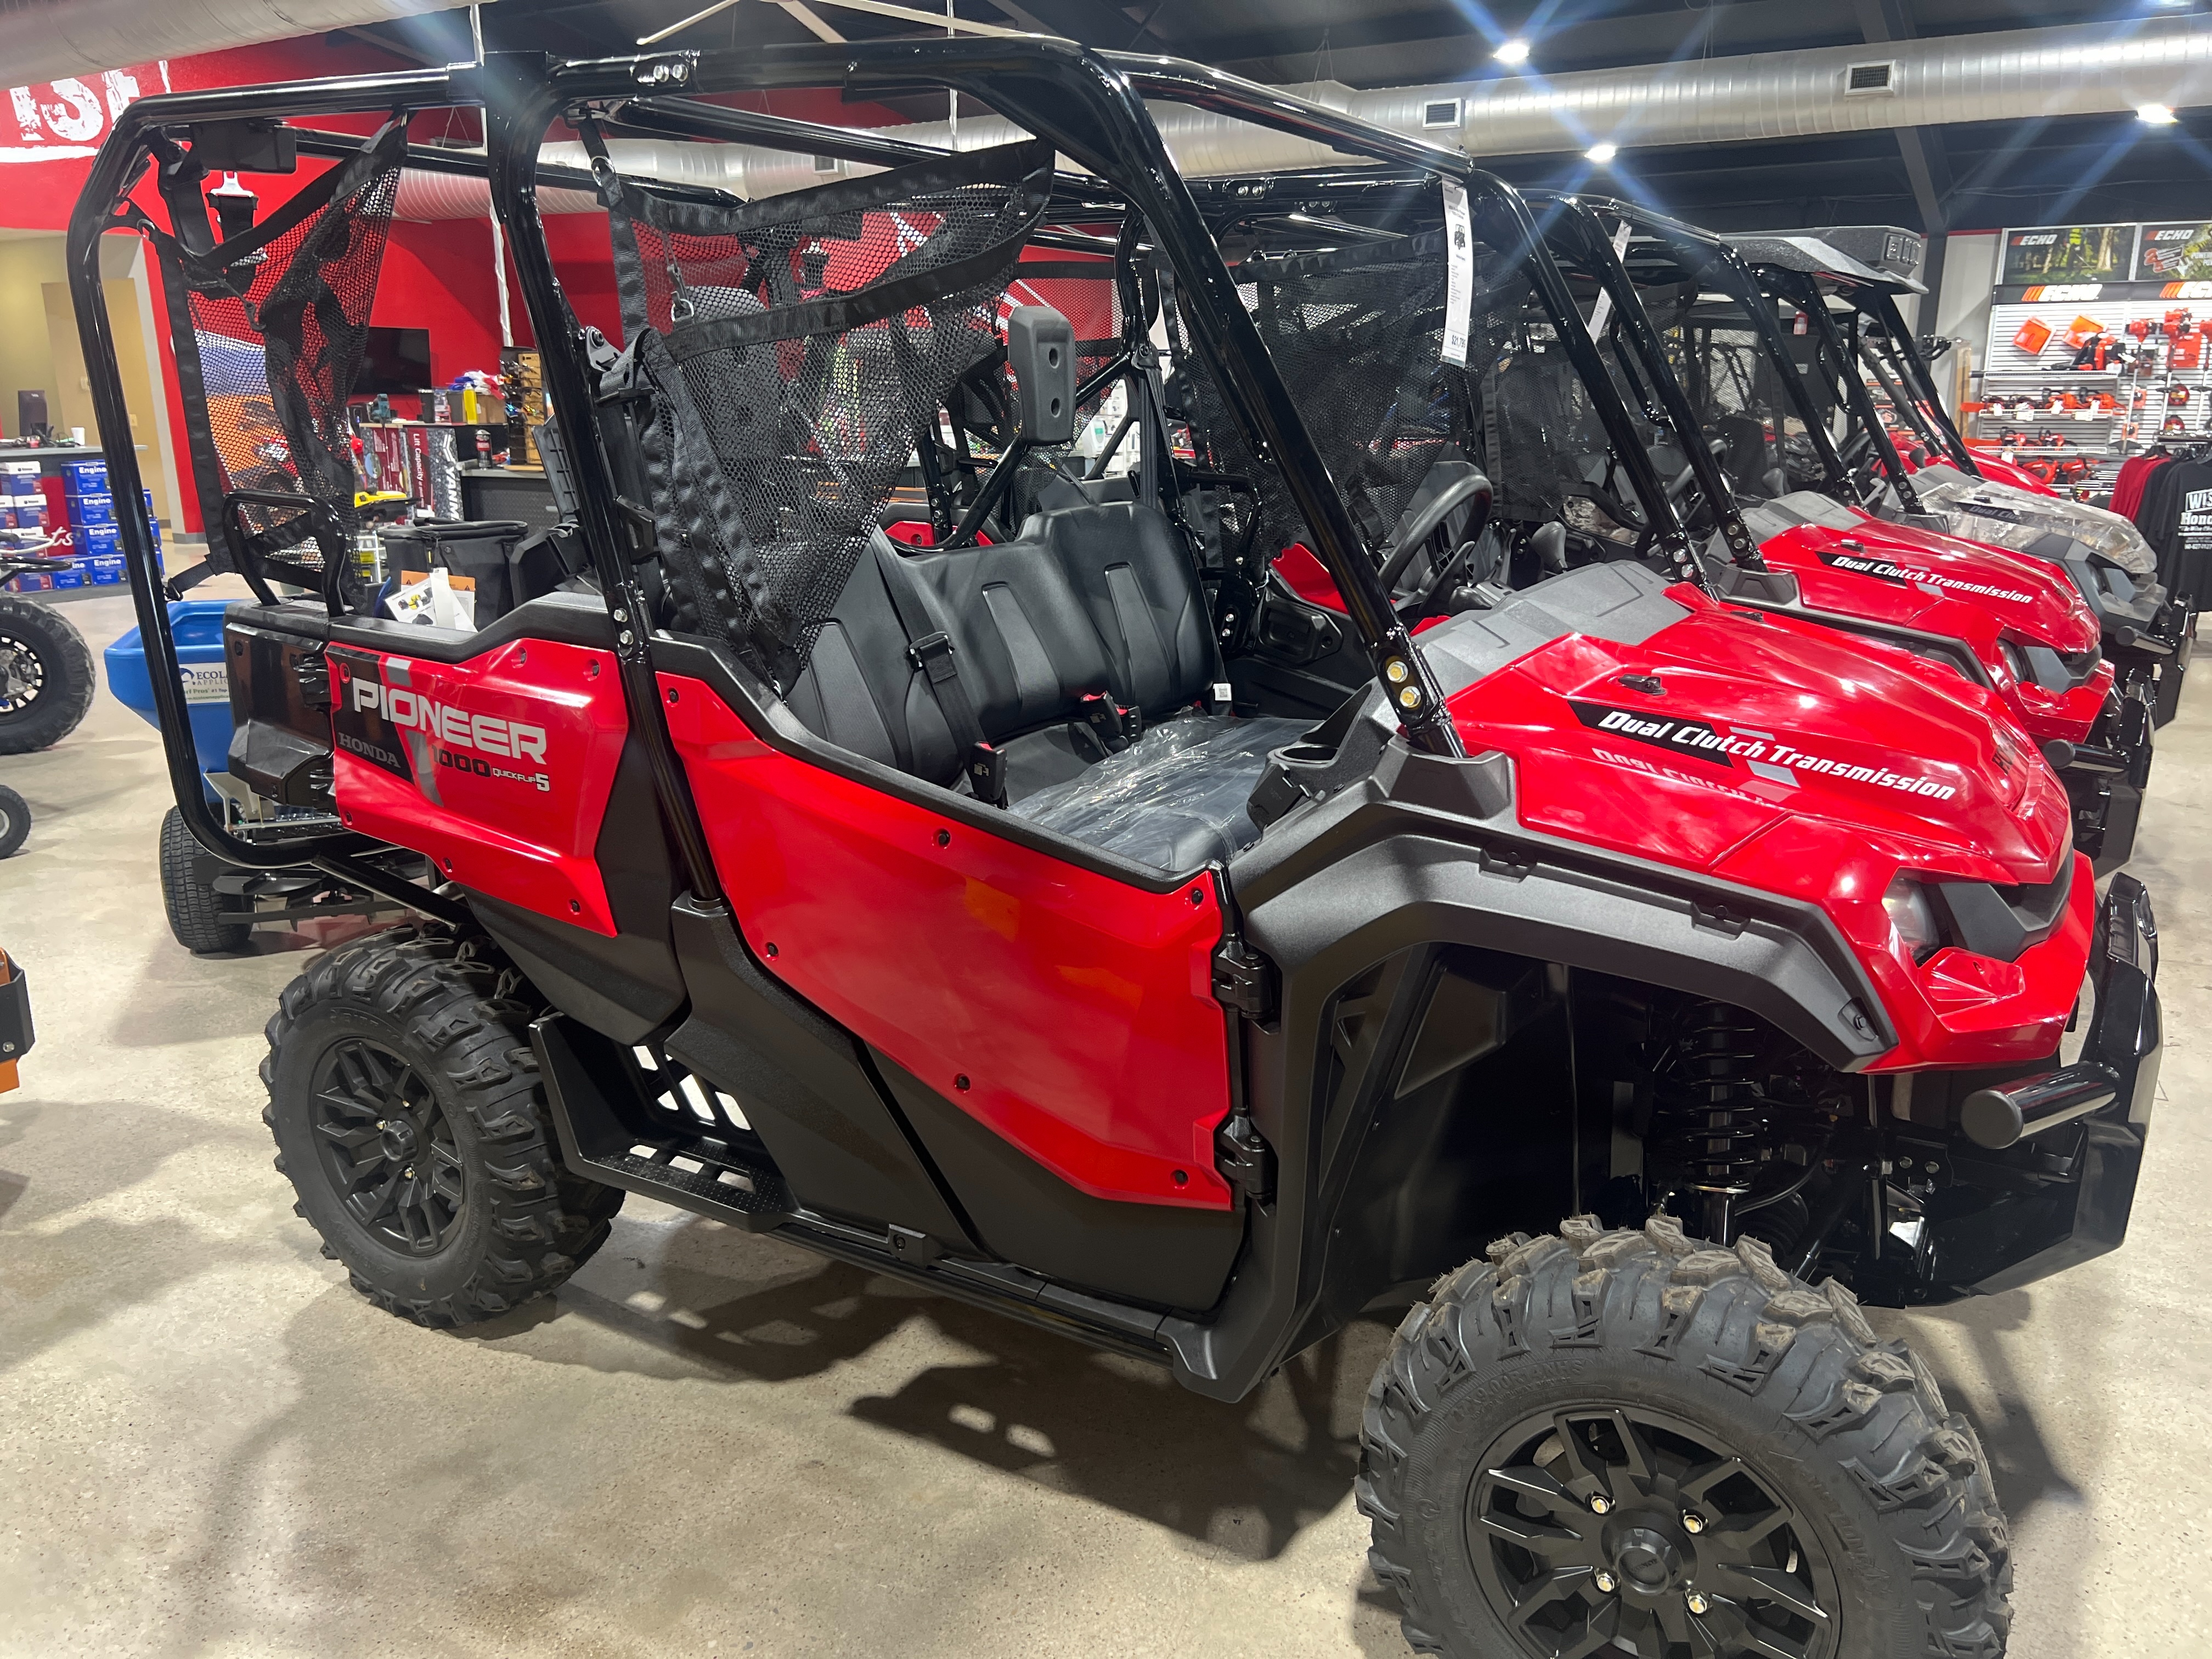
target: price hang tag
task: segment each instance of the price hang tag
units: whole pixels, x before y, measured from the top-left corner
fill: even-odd
[[[1470,216],[1464,186],[1458,179],[1445,176],[1441,180],[1447,239],[1448,280],[1446,320],[1441,351],[1442,360],[1462,368],[1468,367],[1471,308],[1474,287],[1474,252]]]
[[[1613,301],[1610,290],[1601,289],[1593,307],[1587,330],[1594,342],[1602,343],[1612,316]],[[1613,251],[1617,262],[1624,257],[1632,235],[1632,227],[1624,220],[1619,226],[1612,240]]]

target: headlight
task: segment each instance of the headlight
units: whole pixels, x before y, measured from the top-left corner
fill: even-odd
[[[1917,963],[1925,960],[1944,943],[1932,902],[1920,883],[1909,875],[1899,874],[1884,893],[1883,905],[1899,939]]]

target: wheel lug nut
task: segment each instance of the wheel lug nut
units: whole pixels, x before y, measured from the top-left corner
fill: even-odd
[[[1613,1507],[1612,1500],[1604,1495],[1593,1496],[1589,1502],[1589,1506],[1593,1512],[1601,1516],[1611,1512]]]
[[[1710,1603],[1704,1595],[1692,1591],[1686,1596],[1686,1605],[1691,1613],[1702,1615],[1709,1610]]]
[[[1707,1523],[1704,1516],[1694,1511],[1685,1511],[1682,1516],[1682,1523],[1686,1530],[1692,1534],[1702,1534],[1705,1529]]]
[[[1601,1570],[1595,1576],[1595,1585],[1601,1593],[1611,1594],[1617,1589],[1617,1581],[1613,1574],[1607,1571]]]

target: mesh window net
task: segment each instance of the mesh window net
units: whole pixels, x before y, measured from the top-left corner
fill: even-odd
[[[1442,231],[1339,252],[1247,259],[1236,271],[1242,297],[1371,554],[1382,551],[1432,465],[1443,459],[1470,459],[1491,477],[1499,516],[1535,521],[1558,517],[1577,486],[1582,455],[1607,447],[1587,397],[1522,264],[1477,240],[1466,366],[1443,359],[1449,269]],[[1279,472],[1253,456],[1179,319],[1172,336],[1194,439],[1220,471],[1248,480],[1258,501],[1255,549],[1267,559],[1309,535]]]
[[[277,505],[227,501],[234,491],[269,491],[322,501],[334,516],[341,558],[356,528],[356,472],[347,410],[361,368],[405,147],[404,130],[394,129],[310,185],[256,230],[196,255],[168,234],[155,236],[164,264],[195,477],[208,516],[248,569],[295,586],[320,586],[325,562],[311,514]]]
[[[1735,491],[1749,498],[1769,498],[1797,489],[1819,487],[1826,478],[1820,456],[1755,325],[1738,312],[1718,313],[1708,305],[1682,317],[1662,332],[1668,356],[1706,434],[1726,444],[1723,462]],[[1816,374],[1805,380],[1817,408],[1826,413],[1832,401],[1823,377]]]
[[[643,439],[660,555],[679,628],[723,634],[752,669],[781,689],[795,680],[923,430],[960,378],[1000,347],[999,318],[1010,271],[1050,196],[1050,147],[1026,142],[737,205],[672,200],[603,173],[625,331],[653,407]]]

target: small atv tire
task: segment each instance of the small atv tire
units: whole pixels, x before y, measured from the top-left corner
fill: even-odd
[[[0,858],[9,857],[21,847],[29,831],[31,817],[27,804],[19,792],[0,785]]]
[[[27,753],[50,747],[76,728],[90,708],[97,684],[91,650],[76,626],[51,606],[0,594],[0,755]]]
[[[452,938],[403,927],[356,939],[325,955],[286,988],[266,1030],[270,1050],[261,1068],[271,1099],[263,1115],[280,1148],[275,1167],[289,1177],[300,1200],[295,1208],[349,1271],[353,1287],[385,1310],[426,1326],[453,1327],[495,1317],[556,1288],[603,1244],[624,1194],[562,1170],[528,1030],[536,1013],[517,975]]]
[[[177,808],[171,807],[163,818],[160,832],[159,871],[165,909],[172,933],[179,945],[195,954],[224,954],[243,950],[250,939],[251,925],[227,920],[217,894],[198,876],[202,850]]]
[[[2008,1534],[1979,1443],[1966,1419],[1948,1413],[1933,1377],[1900,1344],[1880,1342],[1849,1291],[1833,1280],[1815,1291],[1781,1270],[1755,1239],[1728,1251],[1688,1239],[1663,1215],[1640,1231],[1607,1231],[1592,1218],[1570,1219],[1559,1237],[1513,1236],[1443,1280],[1402,1322],[1365,1403],[1358,1503],[1373,1524],[1373,1571],[1401,1601],[1404,1636],[1417,1651],[1467,1659],[1616,1653],[1615,1637],[1650,1653],[1807,1654],[1820,1659],[1996,1658],[2005,1648],[2010,1575]]]

